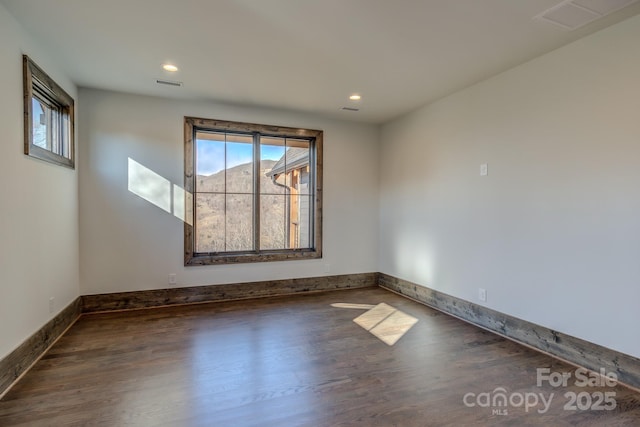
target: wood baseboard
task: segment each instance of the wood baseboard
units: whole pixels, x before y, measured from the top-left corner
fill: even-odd
[[[185,304],[235,300],[344,289],[377,287],[378,273],[362,273],[356,274],[316,277],[221,285],[191,287],[82,296],[78,298],[26,340],[16,349],[0,360],[0,399],[15,382],[28,370],[83,313],[91,313],[120,310],[127,310]]]
[[[620,382],[637,390],[640,389],[640,360],[632,356],[568,335],[499,312],[386,274],[379,273],[379,286],[485,329],[573,364],[590,370],[597,373],[602,369],[616,374]]]
[[[0,360],[0,398],[12,386],[83,313],[91,313],[120,310],[127,310],[185,304],[225,301],[344,289],[362,288],[379,286],[515,341],[576,365],[598,372],[601,368],[616,374],[620,382],[635,389],[640,389],[640,359],[546,328],[446,294],[382,273],[355,274],[222,285],[218,285],[80,296],[8,355]]]
[[[119,310],[126,310],[177,305],[246,299],[287,295],[310,292],[360,288],[377,286],[377,279],[378,273],[360,273],[343,275],[314,277],[219,285],[202,286],[156,290],[140,291],[82,296],[82,313],[92,313]]]
[[[20,345],[16,349],[0,360],[0,399],[8,390],[57,340],[81,315],[81,299],[78,297],[56,316],[49,321]]]

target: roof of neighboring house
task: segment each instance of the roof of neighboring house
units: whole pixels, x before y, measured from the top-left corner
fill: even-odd
[[[281,157],[267,174],[267,176],[275,176],[304,166],[309,163],[309,148],[290,147],[286,152],[285,155]],[[285,168],[285,157],[286,159],[286,171]]]

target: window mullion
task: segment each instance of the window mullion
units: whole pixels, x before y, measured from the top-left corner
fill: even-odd
[[[260,206],[260,173],[261,169],[260,160],[260,133],[256,132],[253,135],[253,160],[254,158],[253,167],[253,214],[253,248],[256,252],[260,252],[260,213],[261,215]]]
[[[284,219],[285,236],[284,249],[291,249],[290,240],[291,231],[290,228],[291,197],[290,187],[288,189],[288,182],[289,184],[287,169],[288,171],[288,162],[287,153],[289,148],[288,146],[287,139],[285,136],[284,141],[285,150],[284,159],[284,176],[285,182],[284,195],[284,204],[285,208]]]
[[[227,203],[228,199],[227,184],[227,169],[228,147],[227,134],[225,131],[224,158],[224,205],[223,203],[224,209],[224,251],[226,252],[228,247],[227,242]]]

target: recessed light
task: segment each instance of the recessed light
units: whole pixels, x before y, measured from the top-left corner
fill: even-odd
[[[178,71],[178,67],[172,64],[163,64],[163,69],[166,71],[170,72],[174,72]]]
[[[355,101],[361,100],[361,96],[357,94],[354,94],[349,97],[350,100]]]

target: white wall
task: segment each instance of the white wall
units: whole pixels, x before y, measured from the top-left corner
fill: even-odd
[[[639,357],[640,347],[636,325],[640,324],[640,77],[640,17],[635,17],[434,103],[384,126],[381,138],[380,240],[380,271],[477,303],[478,288],[488,289],[487,307]],[[489,176],[479,177],[479,169],[481,163],[489,164]]]
[[[7,354],[52,317],[48,308],[49,297],[54,296],[58,312],[78,295],[169,287],[166,275],[177,273],[178,287],[336,274],[381,271],[478,303],[477,288],[488,289],[488,307],[639,357],[640,345],[634,327],[640,320],[635,304],[640,298],[640,166],[640,16],[631,19],[464,90],[383,126],[380,151],[377,127],[325,119],[305,114],[213,103],[177,101],[85,89],[79,94],[51,57],[37,47],[0,4],[0,56],[3,64],[0,82],[0,171],[2,175],[0,237],[0,358]],[[182,185],[183,140],[181,119],[184,115],[324,129],[325,137],[324,259],[316,260],[185,268],[182,264],[182,221],[127,191],[127,158],[132,158],[175,184]],[[26,157],[22,152],[22,52],[27,53],[77,99],[80,142],[77,172]],[[489,163],[489,177],[479,177],[479,164]],[[78,218],[77,173],[80,177],[80,214]]]
[[[378,173],[378,127],[324,119],[303,114],[265,109],[224,105],[211,102],[188,102],[86,89],[81,89],[80,94],[83,109],[78,113],[81,126],[80,138],[82,142],[80,179],[81,279],[83,294],[104,293],[173,287],[168,284],[168,275],[174,272],[179,286],[205,285],[377,271]],[[129,157],[178,186],[183,186],[183,116],[191,116],[324,130],[324,219],[323,259],[234,265],[183,267],[183,224],[181,220],[128,191],[127,166]]]
[[[5,356],[76,298],[79,294],[78,237],[78,203],[77,172],[28,157],[23,154],[23,95],[22,54],[26,53],[78,102],[76,88],[60,70],[55,61],[34,44],[4,7],[0,5],[0,99],[0,329],[0,358]],[[49,297],[54,297],[54,314],[49,313]]]

